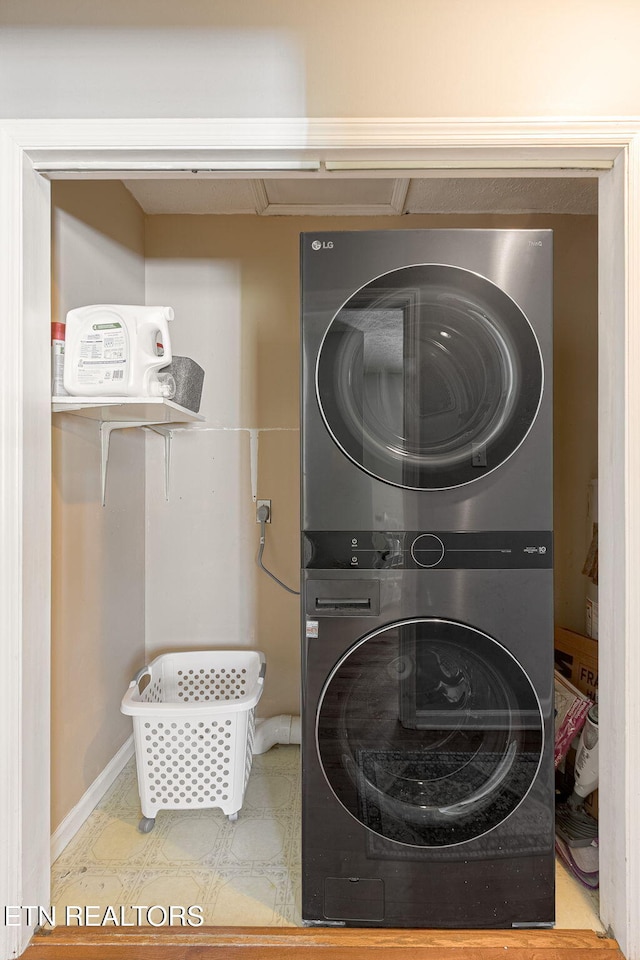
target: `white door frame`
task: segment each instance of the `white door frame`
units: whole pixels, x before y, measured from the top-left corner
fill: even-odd
[[[418,120],[155,120],[8,121],[0,123],[0,290],[0,524],[3,548],[0,557],[0,632],[3,656],[0,678],[0,829],[6,834],[0,845],[5,854],[0,869],[0,906],[49,905],[50,459],[49,330],[50,314],[50,196],[45,171],[92,177],[146,175],[169,171],[182,176],[197,168],[219,176],[243,169],[260,170],[312,161],[351,161],[370,171],[377,163],[424,168],[495,171],[553,176],[572,169],[599,169],[600,237],[599,264],[599,433],[601,810],[600,814],[601,914],[629,960],[640,960],[640,700],[640,362],[640,120],[458,120],[431,122]],[[7,926],[0,917],[0,959],[19,955],[33,930],[28,923]]]

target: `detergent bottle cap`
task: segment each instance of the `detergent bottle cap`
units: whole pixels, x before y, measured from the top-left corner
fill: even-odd
[[[172,374],[168,373],[159,373],[156,382],[151,383],[151,387],[152,395],[161,397],[165,399],[172,399],[176,393],[176,381]]]

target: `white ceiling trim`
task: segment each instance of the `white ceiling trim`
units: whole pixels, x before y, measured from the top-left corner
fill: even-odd
[[[404,212],[407,196],[411,182],[410,178],[396,179],[394,184],[390,206],[395,214],[401,214]]]
[[[406,199],[410,183],[409,179],[396,179],[393,184],[390,203],[362,203],[356,204],[344,202],[320,203],[307,202],[289,203],[273,202],[268,200],[268,192],[264,180],[252,181],[251,186],[257,214],[267,216],[374,216],[397,215],[403,213]]]
[[[372,162],[442,161],[448,169],[474,161],[500,164],[517,162],[524,167],[549,161],[557,168],[565,163],[611,161],[636,136],[637,124],[630,118],[500,120],[488,119],[427,121],[384,119],[271,119],[41,120],[15,120],[2,125],[10,137],[29,150],[31,161],[39,172],[71,170],[140,169],[166,169],[174,163],[186,170],[219,168],[220,163],[228,163],[236,170],[239,164],[253,164],[255,168],[295,162]]]
[[[345,217],[370,216],[384,216],[397,215],[399,211],[390,204],[362,204],[358,205],[348,204],[270,204],[268,208],[262,212],[262,215],[271,216],[341,216]]]
[[[267,212],[270,205],[264,180],[260,179],[258,180],[252,180],[250,183],[251,193],[255,207],[255,212],[261,216]]]
[[[386,160],[367,160],[346,161],[326,161],[325,165],[326,171],[364,171],[401,170],[409,172],[421,170],[464,170],[468,171],[495,170],[520,171],[524,162],[518,159],[508,160],[490,159],[432,160]],[[567,159],[562,162],[562,170],[610,170],[614,161],[606,159]],[[525,161],[529,170],[544,170],[558,167],[549,160],[536,160],[529,158]]]

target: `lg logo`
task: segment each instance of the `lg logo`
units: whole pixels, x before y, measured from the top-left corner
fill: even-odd
[[[314,240],[311,245],[313,250],[316,251],[323,249],[333,249],[334,245],[333,241],[324,241]]]

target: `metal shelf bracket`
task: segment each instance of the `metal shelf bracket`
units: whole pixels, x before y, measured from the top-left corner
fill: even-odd
[[[106,486],[108,465],[109,459],[111,434],[113,430],[120,429],[140,428],[148,426],[148,421],[100,421],[100,428],[101,456],[101,501],[103,508],[106,504]]]
[[[171,451],[174,427],[156,424],[152,425],[148,425],[145,429],[164,437],[164,453],[165,469],[164,474],[165,500],[168,502],[170,498],[170,478],[171,456]]]

